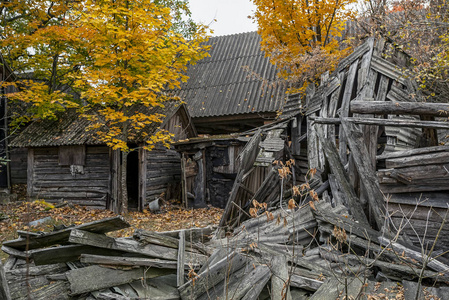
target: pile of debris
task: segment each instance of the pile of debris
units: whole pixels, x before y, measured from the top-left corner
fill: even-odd
[[[382,296],[399,299],[413,299],[417,293],[423,297],[430,295],[437,296],[441,299],[449,299],[449,287],[444,285],[449,279],[446,273],[449,267],[445,259],[436,253],[432,256],[423,255],[421,251],[403,239],[380,232],[354,221],[344,205],[333,206],[323,200],[311,202],[301,207],[266,211],[264,205],[255,203],[255,212],[258,216],[247,220],[232,233],[220,240],[218,231],[213,232],[211,228],[184,230],[160,233],[136,230],[132,238],[110,238],[106,233],[128,227],[128,223],[119,216],[43,234],[21,232],[18,239],[5,242],[1,249],[10,255],[2,269],[0,294],[6,295],[1,299],[208,299],[341,299],[345,298],[375,299]]]

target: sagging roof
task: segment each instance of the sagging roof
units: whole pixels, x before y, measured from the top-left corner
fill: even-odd
[[[10,144],[11,147],[36,147],[57,146],[80,145],[101,145],[106,144],[97,138],[95,132],[85,130],[94,122],[80,116],[75,110],[70,110],[59,115],[58,119],[54,120],[38,120],[33,122],[18,135]],[[164,107],[156,107],[150,108],[142,107],[136,108],[136,113],[141,112],[147,114],[164,114],[166,119],[170,118],[182,105],[177,101],[168,101],[164,103]],[[145,131],[149,134],[153,133],[163,124],[153,123],[146,127]]]
[[[274,84],[277,80],[277,70],[261,50],[260,45],[261,39],[257,32],[244,33],[210,38],[206,45],[212,46],[209,51],[210,57],[204,58],[195,65],[189,66],[187,73],[189,80],[181,86],[178,96],[187,103],[190,115],[194,118],[234,115],[277,111],[282,105],[285,98],[285,84],[281,83]]]

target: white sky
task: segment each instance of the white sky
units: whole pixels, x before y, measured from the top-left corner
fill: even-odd
[[[246,32],[257,30],[257,26],[248,16],[253,14],[255,7],[249,0],[190,0],[190,9],[192,13],[192,17],[195,21],[209,26],[214,31],[213,35],[218,36]]]

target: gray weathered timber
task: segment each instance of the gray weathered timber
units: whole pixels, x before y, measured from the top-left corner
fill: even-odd
[[[340,116],[343,118],[349,116],[349,111],[351,98],[353,93],[354,86],[356,79],[357,68],[358,64],[358,60],[354,61],[349,69],[344,92],[343,95],[341,107],[341,111]],[[347,162],[347,138],[348,138],[342,128],[340,126],[339,139],[339,153],[341,161],[345,165]]]
[[[178,269],[178,262],[174,261],[166,260],[137,257],[111,256],[98,255],[86,254],[81,254],[79,258],[80,262],[84,263],[93,264],[105,265],[126,266],[134,266],[151,267],[163,269]],[[188,263],[184,265],[184,269],[190,269],[190,264]],[[192,264],[192,267],[199,267],[199,264]]]
[[[429,121],[420,121],[401,119],[389,119],[367,118],[363,118],[349,117],[347,118],[342,118],[355,123],[359,124],[372,125],[398,127],[411,127],[426,128],[445,129],[449,129],[449,122]],[[340,124],[342,119],[334,118],[329,118],[309,117],[314,123],[325,124]]]
[[[333,277],[325,281],[321,286],[309,299],[312,300],[334,300],[339,297],[349,299],[357,299],[357,298],[361,291],[363,284],[362,278],[350,277],[345,277],[343,276],[338,279]]]
[[[188,299],[193,300],[197,298],[223,280],[228,277],[236,271],[244,267],[250,261],[246,257],[235,252],[233,252],[222,259],[215,264],[209,267],[209,269],[199,274],[197,278],[195,278],[195,284],[192,279],[186,283],[178,288],[181,298],[184,300]]]
[[[448,208],[447,199],[447,193],[441,192],[442,193],[436,192],[420,193],[416,193],[394,194],[389,195],[388,199],[389,203],[402,204],[410,205],[414,207],[418,205],[422,207],[429,207],[446,209]]]
[[[435,146],[422,148],[418,148],[409,150],[399,151],[386,153],[376,156],[376,159],[379,160],[395,158],[413,156],[413,155],[426,154],[430,153],[445,152],[443,151],[449,152],[449,146],[447,145],[443,145],[439,146]]]
[[[388,262],[383,261],[379,259],[374,259],[366,257],[362,257],[352,254],[344,253],[331,253],[321,252],[321,256],[325,259],[331,261],[338,261],[342,262],[346,264],[361,263],[370,268],[376,267],[380,268],[385,275],[392,280],[399,278],[411,280],[415,280],[419,278],[421,271],[424,278],[432,278],[441,281],[447,280],[437,272],[426,270],[423,271],[419,268],[413,265],[404,263],[405,264],[400,264]]]
[[[314,291],[318,290],[323,283],[322,281],[313,279],[295,274],[291,274],[290,281],[291,286],[299,288],[310,291]]]
[[[42,265],[59,263],[64,262],[71,262],[79,260],[80,256],[83,254],[110,255],[120,255],[124,252],[83,245],[62,245],[64,246],[53,247],[41,249],[31,250],[28,252],[31,259],[32,259],[36,266]]]
[[[184,280],[185,262],[185,250],[186,246],[185,241],[185,233],[184,231],[180,231],[179,236],[179,244],[178,251],[177,264],[178,262],[177,269],[177,285],[178,287],[184,284]]]
[[[251,287],[241,299],[244,300],[254,300],[259,299],[259,296],[261,292],[268,282],[271,277],[271,273],[268,268],[269,267],[263,266],[259,266],[254,270],[255,272],[254,277],[255,277],[252,281],[252,285]],[[251,274],[248,276],[251,276],[252,272]]]
[[[94,233],[105,233],[126,228],[131,225],[121,216],[117,216],[115,217],[107,218],[99,221],[95,221],[68,228],[62,230],[44,234],[37,236],[31,236],[27,239],[25,238],[4,242],[3,245],[22,250],[26,248],[29,250],[67,242],[69,238],[71,231],[75,229],[78,229]]]
[[[319,142],[317,137],[316,128],[309,122],[307,122],[307,146],[308,168],[311,169],[319,169],[320,164],[319,157],[320,159],[319,150]]]
[[[449,270],[449,266],[436,259],[408,248],[394,241],[388,239],[384,237],[379,237],[378,239],[381,244],[386,247],[391,247],[397,254],[405,253],[405,256],[409,257],[418,261],[422,263],[426,263],[427,266],[435,271],[439,272],[443,274],[447,273]]]
[[[71,243],[75,243],[103,248],[122,251],[139,254],[152,257],[176,261],[178,256],[177,249],[175,249],[158,245],[141,243],[132,239],[122,238],[117,238],[115,239],[104,235],[96,234],[80,230],[73,230],[70,236],[69,240]],[[189,253],[187,260],[196,262],[197,259],[203,261],[205,260],[205,256],[200,254]]]
[[[172,270],[168,270],[152,268],[141,268],[126,270],[113,269],[99,266],[90,266],[82,268],[71,270],[66,273],[67,278],[70,284],[71,295],[78,295],[84,293],[120,285],[144,278],[152,278],[169,274],[173,272]],[[101,278],[101,280],[97,279]]]
[[[224,299],[233,299],[238,300],[250,296],[248,295],[254,287],[260,280],[264,281],[265,278],[270,277],[270,269],[266,266],[260,265],[255,268],[252,266],[248,266],[244,273],[242,278],[241,278],[236,282],[227,286]],[[253,295],[256,300],[258,296]],[[260,295],[260,289],[259,292]]]
[[[398,67],[386,60],[376,55],[373,55],[371,63],[371,67],[376,71],[388,77],[397,81],[402,84],[406,85],[406,79],[404,75]]]
[[[324,139],[324,134],[320,126],[316,126],[318,135],[322,146],[322,151],[324,151],[326,157],[329,163],[330,168],[332,172],[335,176],[340,185],[340,189],[344,194],[348,202],[352,214],[356,220],[362,224],[369,225],[366,215],[363,213],[363,209],[359,200],[355,193],[354,189],[350,184],[346,176],[342,162],[339,158],[337,150],[334,144],[328,139]]]
[[[271,284],[272,300],[291,300],[289,277],[288,265],[286,257],[282,255],[277,255],[272,258],[271,263],[271,269],[272,273]]]
[[[440,164],[449,163],[449,151],[445,151],[443,152],[433,153],[416,155],[405,157],[386,159],[385,163],[387,168],[398,168],[416,166],[420,166],[434,164]]]
[[[360,179],[366,191],[366,195],[370,204],[370,208],[373,212],[376,225],[380,230],[385,224],[385,215],[384,198],[377,179],[374,173],[373,167],[370,162],[365,159],[369,154],[363,139],[363,134],[353,123],[343,120],[341,124],[346,134],[351,152],[355,161],[358,172],[360,176]]]
[[[336,72],[340,72],[350,65],[356,60],[357,60],[364,54],[370,50],[370,45],[369,41],[368,41],[363,44],[355,49],[352,53],[340,61],[337,68]]]
[[[403,115],[407,114],[414,115],[425,115],[434,116],[445,117],[449,116],[449,104],[445,103],[438,103],[416,102],[401,102],[379,101],[363,101],[357,100],[351,102],[350,106],[350,110],[352,113],[369,114],[380,114],[384,115],[386,114]]]
[[[2,262],[0,260],[0,299],[9,300],[11,300],[11,297],[8,284],[6,279],[5,272]]]

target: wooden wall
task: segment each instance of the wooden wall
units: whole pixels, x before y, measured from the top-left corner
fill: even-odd
[[[28,151],[28,196],[35,198],[43,198],[50,202],[54,202],[62,199],[72,203],[87,206],[94,208],[106,208],[109,193],[110,173],[110,169],[109,148],[103,146],[95,147],[86,146],[86,151],[85,162],[83,174],[80,173],[72,174],[70,166],[59,165],[59,154],[58,147],[40,148],[30,148]]]
[[[10,176],[11,184],[27,184],[27,158],[28,148],[13,148],[9,150],[9,155],[10,163],[9,161],[10,169]]]
[[[158,147],[146,153],[146,182],[145,205],[158,197],[163,193],[165,193],[166,198],[172,198],[176,196],[176,190],[180,192],[181,172],[181,159],[179,154],[174,150]],[[167,195],[167,188],[171,187],[168,192],[171,195]]]

